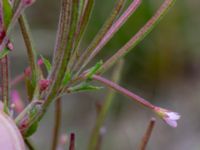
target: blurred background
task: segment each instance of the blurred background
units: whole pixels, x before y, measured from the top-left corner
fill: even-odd
[[[175,5],[153,31],[136,47],[125,57],[125,66],[124,66],[120,84],[137,94],[152,102],[153,104],[179,112],[182,116],[176,129],[171,128],[158,118],[156,124],[155,128],[147,148],[149,150],[199,150],[200,126],[199,115],[200,117],[200,100],[200,37],[200,19],[199,15],[200,11],[200,1],[196,0],[191,1],[187,0],[177,0]],[[106,133],[103,138],[102,150],[133,150],[138,149],[140,142],[149,121],[151,117],[156,117],[154,113],[121,95],[117,94],[113,102],[112,108],[109,113],[105,123]],[[63,118],[61,134],[66,133],[75,132],[77,150],[82,150],[87,149],[88,140],[96,117],[95,103],[104,101],[107,89],[96,92],[90,92],[71,95],[66,95],[63,99]],[[58,24],[60,1],[54,0],[37,0],[35,4],[26,11],[32,30],[35,47],[38,53],[50,59],[52,58],[57,25]],[[136,12],[104,48],[97,59],[102,59],[110,56],[131,38],[140,28],[154,13],[161,3],[161,0],[144,0]],[[96,2],[92,16],[81,47],[82,49],[86,48],[89,43],[105,21],[116,0],[96,0]],[[11,55],[11,76],[14,77],[22,72],[27,66],[26,50],[18,26],[13,34],[13,38],[15,50]],[[49,149],[51,144],[51,138],[53,126],[54,109],[53,104],[47,114],[41,122],[38,131],[31,139],[38,149]],[[26,99],[23,83],[15,87],[21,92],[21,96]],[[111,71],[104,75],[110,79]],[[128,0],[127,6],[133,0]]]

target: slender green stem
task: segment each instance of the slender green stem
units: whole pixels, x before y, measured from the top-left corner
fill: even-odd
[[[90,137],[88,148],[88,150],[96,150],[100,136],[99,137],[101,127],[102,127],[105,120],[107,114],[109,110],[115,95],[115,91],[111,90],[109,90],[107,96],[103,105],[101,108],[96,121]],[[120,61],[114,69],[113,76],[112,74],[112,79],[115,83],[119,83],[120,78],[123,66],[123,61]]]
[[[20,16],[19,19],[19,23],[20,27],[23,37],[27,50],[28,59],[31,70],[34,75],[37,76],[36,74],[37,70],[37,58],[35,50],[33,45],[33,41],[31,39],[31,35],[30,28],[27,21],[25,14],[24,14]]]
[[[70,0],[62,0],[61,3],[61,8],[59,22],[57,32],[56,42],[55,45],[53,57],[52,69],[51,73],[48,78],[53,81],[54,81],[56,77],[56,73],[61,62],[61,58],[62,58],[67,45],[69,32],[71,19],[72,11],[72,5]]]
[[[62,58],[60,60],[60,64],[57,69],[56,73],[56,77],[55,80],[52,81],[52,86],[51,84],[50,91],[48,93],[48,95],[44,98],[45,100],[44,107],[47,108],[47,107],[55,97],[56,96],[58,91],[60,87],[64,76],[67,70],[69,61],[71,55],[71,51],[73,50],[74,43],[73,39],[76,29],[77,22],[78,16],[77,10],[78,6],[78,0],[73,0],[71,4],[72,6],[72,12],[71,17],[72,22],[70,22],[70,27],[69,34],[67,38],[68,43],[67,44],[65,49],[63,49],[64,51]]]
[[[107,70],[109,68],[118,60],[125,55],[132,49],[140,42],[144,39],[146,35],[151,32],[153,28],[157,25],[164,15],[168,12],[169,8],[171,8],[176,0],[165,0],[155,14],[138,32],[120,49],[110,58],[103,64],[101,70],[98,72],[103,72]]]
[[[87,64],[84,61],[86,60],[86,59],[95,48],[100,42],[104,37],[108,30],[109,30],[113,23],[116,19],[121,11],[124,5],[125,1],[126,0],[118,0],[115,5],[115,6],[112,11],[110,15],[100,30],[97,34],[96,36],[85,51],[84,52],[80,58],[75,66],[74,70],[75,70],[80,67],[83,63],[84,62],[84,64]],[[84,66],[82,68],[86,66],[84,65]]]
[[[153,130],[155,126],[155,122],[156,122],[154,118],[152,118],[149,123],[146,131],[141,141],[141,143],[139,149],[140,150],[145,150],[149,140],[151,136]]]
[[[74,62],[78,57],[79,59],[78,52],[81,40],[86,30],[88,23],[90,19],[91,14],[94,4],[94,0],[90,0],[84,1],[85,0],[80,0],[79,3],[80,7],[79,14],[79,20],[76,32],[76,38],[74,51],[71,58],[70,63],[70,65],[73,65]]]
[[[26,145],[27,146],[29,150],[35,150],[34,146],[33,145],[30,140],[29,141],[26,137],[24,140]]]
[[[62,103],[61,98],[58,98],[55,102],[55,110],[54,114],[55,114],[54,126],[53,133],[52,145],[51,150],[56,150],[56,149],[58,145],[59,134],[61,123],[61,119],[62,109],[61,105],[62,107],[61,101]]]

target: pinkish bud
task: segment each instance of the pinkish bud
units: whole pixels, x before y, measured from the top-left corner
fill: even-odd
[[[14,50],[14,48],[13,44],[9,41],[7,45],[7,47],[10,51]]]
[[[32,5],[35,1],[36,0],[24,0],[22,1],[24,5],[28,6]]]
[[[15,90],[11,92],[11,97],[12,105],[13,103],[15,107],[13,108],[17,111],[15,112],[19,112],[17,113],[21,112],[24,108],[24,103],[23,103],[19,94],[16,90]]]
[[[37,63],[39,66],[43,64],[43,60],[40,58],[37,62]]]
[[[181,116],[176,112],[173,112],[159,107],[155,107],[154,111],[165,121],[168,125],[174,128],[177,127],[177,120],[179,120]]]
[[[46,89],[49,85],[50,84],[50,80],[44,79],[40,80],[39,83],[40,91],[42,91]]]
[[[30,67],[29,67],[25,69],[24,72],[25,76],[27,76],[27,77],[31,75],[31,71]]]

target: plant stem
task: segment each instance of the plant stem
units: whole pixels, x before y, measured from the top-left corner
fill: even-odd
[[[110,88],[126,96],[142,105],[151,109],[154,109],[155,107],[155,106],[151,104],[151,103],[137,95],[122,87],[117,84],[102,77],[98,75],[93,75],[93,79],[100,82],[101,83]]]
[[[20,27],[23,37],[27,50],[29,65],[31,69],[33,76],[34,76],[33,79],[37,77],[37,58],[36,53],[34,48],[33,43],[31,39],[31,35],[29,26],[26,19],[25,15],[24,14],[20,16],[19,19],[19,23]]]
[[[109,90],[104,103],[100,110],[99,115],[98,113],[97,119],[96,121],[90,137],[88,148],[88,150],[96,150],[96,149],[99,139],[100,135],[99,137],[101,127],[102,127],[105,120],[107,114],[109,110],[115,95],[115,91],[114,91],[110,89],[111,90]],[[123,61],[121,61],[123,60],[119,61],[119,65],[118,63],[114,69],[113,75],[112,76],[112,80],[117,83],[119,82],[122,70],[123,65]]]
[[[113,24],[113,23],[118,16],[122,9],[124,5],[125,1],[126,0],[118,0],[115,5],[115,6],[112,11],[110,15],[106,21],[105,22],[103,26],[97,34],[95,38],[93,40],[88,47],[81,56],[77,63],[76,64],[74,68],[75,71],[77,68],[78,67],[82,66],[83,67],[79,68],[80,69],[77,74],[83,69],[90,59],[87,59],[87,62],[86,59],[89,56],[93,50],[96,50],[96,48],[102,40],[110,28]],[[84,65],[81,64],[85,63],[84,64]]]
[[[156,123],[155,118],[152,118],[149,123],[148,127],[141,141],[141,142],[139,150],[145,150],[147,145],[152,133],[153,129],[155,125],[155,121]]]
[[[64,44],[67,44],[65,48],[61,50],[64,50],[63,56],[60,59],[60,63],[58,67],[54,69],[58,71],[56,71],[55,80],[52,80],[52,84],[49,91],[47,95],[44,99],[45,99],[44,107],[47,108],[49,104],[50,104],[57,94],[58,91],[60,87],[64,76],[67,70],[69,61],[70,60],[71,52],[73,49],[74,39],[73,39],[76,29],[78,15],[77,11],[78,0],[74,0],[71,2],[72,12],[71,17],[72,22],[70,22],[70,27],[69,34],[67,38],[67,42],[69,42]]]
[[[75,135],[76,134],[72,133],[70,135],[70,141],[69,150],[75,150]]]
[[[140,42],[143,40],[146,35],[152,31],[152,30],[158,23],[167,12],[173,5],[176,0],[165,0],[155,14],[138,32],[120,49],[110,58],[102,65],[102,67],[99,72],[103,72],[107,70],[109,68],[118,60],[126,54],[132,49]]]
[[[61,101],[62,103],[61,98],[58,98],[55,102],[55,109],[54,113],[55,115],[53,134],[52,144],[52,148],[50,149],[55,150],[56,150],[56,149],[58,145],[59,134],[61,123],[62,108],[61,105],[62,107]]]
[[[2,74],[2,99],[4,103],[4,112],[9,113],[9,71],[8,67],[9,69],[8,62],[8,56],[6,56],[1,60],[1,64],[2,72],[1,70]]]
[[[0,51],[2,51],[5,47],[8,42],[8,37],[10,33],[11,29],[13,29],[14,26],[17,22],[20,16],[27,7],[31,5],[25,5],[27,4],[23,3],[25,1],[20,0],[16,0],[16,4],[13,4],[17,6],[13,6],[16,8],[12,8],[15,10],[13,10],[13,14],[8,26],[6,28],[5,34],[6,33],[4,38],[0,45]]]
[[[24,139],[26,146],[27,146],[29,150],[35,150],[35,149],[32,143],[26,138]]]
[[[53,58],[51,74],[49,74],[48,78],[53,81],[54,81],[56,77],[56,73],[61,62],[61,58],[63,57],[64,50],[65,51],[68,40],[68,38],[67,40],[69,32],[70,24],[71,14],[72,8],[71,3],[73,3],[69,0],[62,0],[61,2],[61,6],[59,22],[57,31],[56,42],[55,44]]]
[[[81,40],[86,30],[88,23],[90,19],[91,14],[94,4],[94,0],[90,0],[86,1],[82,0],[82,8],[79,9],[82,9],[82,12],[80,13],[79,20],[76,32],[76,39],[74,51],[71,58],[70,62],[71,68],[73,68],[72,64],[73,66],[77,60],[75,59],[79,59],[78,52]],[[80,0],[79,5],[81,2]]]

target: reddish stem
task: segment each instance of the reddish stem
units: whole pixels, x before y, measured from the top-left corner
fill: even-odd
[[[149,123],[148,126],[148,127],[145,133],[143,138],[142,138],[139,150],[145,150],[147,145],[152,133],[153,129],[155,125],[155,121],[156,123],[155,118],[152,118]]]
[[[151,103],[137,95],[126,89],[113,82],[106,79],[98,75],[93,75],[93,79],[98,81],[102,83],[108,87],[109,87],[115,90],[124,95],[125,95],[133,100],[138,102],[144,106],[148,107],[149,108],[154,109],[155,107],[155,106],[151,104]]]
[[[76,134],[72,133],[70,135],[70,143],[69,150],[75,150],[75,135]]]

